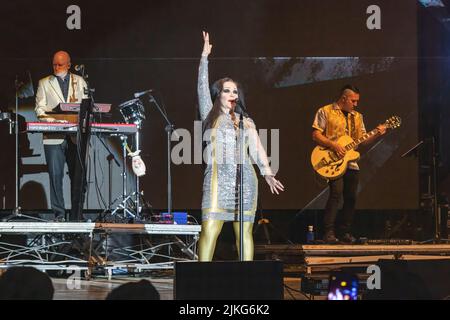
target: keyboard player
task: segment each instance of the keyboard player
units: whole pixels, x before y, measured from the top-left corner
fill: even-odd
[[[87,84],[83,78],[70,72],[71,63],[69,54],[64,51],[57,51],[53,57],[53,74],[41,79],[39,82],[36,98],[35,112],[40,121],[51,122],[62,121],[55,118],[57,117],[50,113],[61,103],[81,103],[82,99],[87,98],[85,91]],[[74,177],[76,169],[76,145],[72,139],[67,134],[43,134],[44,151],[49,173],[51,207],[55,215],[55,221],[65,221],[65,203],[63,195],[63,189],[64,167],[67,162],[71,183],[71,197],[72,209],[76,207],[80,191],[73,187]],[[72,212],[69,219],[73,221],[78,219]]]

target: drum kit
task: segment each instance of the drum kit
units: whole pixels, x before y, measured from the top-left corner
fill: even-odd
[[[155,105],[166,123],[165,130],[167,134],[167,211],[169,215],[172,213],[172,194],[171,161],[171,140],[172,132],[177,138],[177,134],[174,130],[174,126],[169,119],[165,110],[151,94],[152,90],[148,90],[140,93],[135,93],[135,99],[127,101],[119,105],[120,112],[125,122],[129,124],[135,124],[137,128],[134,141],[135,151],[133,152],[127,147],[127,137],[124,135],[121,136],[123,152],[123,193],[121,197],[123,201],[110,213],[113,217],[116,213],[122,211],[124,220],[141,220],[140,214],[141,208],[140,200],[144,200],[143,193],[139,191],[139,177],[145,174],[146,168],[144,163],[139,155],[140,151],[140,129],[142,129],[143,122],[146,118],[144,106],[139,97],[148,94],[149,98],[149,102]],[[126,188],[127,185],[126,164],[127,150],[128,156],[132,158],[132,169],[136,176],[135,192],[128,196]],[[131,211],[134,207],[135,211]]]
[[[122,195],[113,201],[115,204],[119,199],[123,199],[116,208],[111,211],[111,216],[118,216],[121,211],[124,216],[120,217],[124,220],[141,220],[140,211],[141,213],[141,197],[143,200],[143,194],[140,190],[139,183],[139,178],[145,174],[146,168],[144,163],[140,156],[140,131],[143,125],[143,121],[146,119],[144,106],[141,100],[137,98],[119,104],[119,110],[124,120],[128,124],[135,124],[137,129],[134,138],[134,143],[135,151],[133,152],[130,150],[127,142],[128,138],[126,135],[120,135],[122,145],[123,159],[122,157],[123,166],[122,176],[123,182]],[[127,186],[127,154],[132,160],[132,169],[136,176],[135,187],[135,191],[128,195]]]
[[[137,124],[138,128],[142,125],[142,121],[146,119],[144,107],[142,102],[139,98],[135,98],[135,99],[130,100],[123,103],[119,105],[120,112],[124,119],[126,123],[133,124]]]

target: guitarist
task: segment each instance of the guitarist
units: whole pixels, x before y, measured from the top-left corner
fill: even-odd
[[[345,134],[356,140],[366,133],[362,114],[356,111],[360,97],[360,93],[359,89],[351,85],[346,85],[341,90],[339,99],[333,103],[320,108],[317,112],[312,126],[313,128],[312,139],[318,144],[332,150],[342,158],[346,152],[344,146],[340,145],[335,141]],[[333,244],[339,241],[335,234],[335,222],[340,200],[343,196],[344,202],[342,212],[342,223],[337,230],[342,242],[349,243],[354,243],[355,239],[351,233],[351,226],[355,209],[359,172],[359,168],[357,162],[349,162],[346,173],[338,179],[329,181],[330,191],[329,197],[326,205],[324,217],[324,242]],[[386,133],[386,127],[380,124],[377,128],[379,133],[366,140],[364,144],[371,143],[378,137]]]

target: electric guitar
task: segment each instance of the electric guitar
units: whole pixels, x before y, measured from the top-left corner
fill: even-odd
[[[360,153],[354,150],[357,146],[371,137],[378,133],[378,129],[375,129],[365,134],[360,138],[354,141],[351,137],[346,135],[341,137],[336,141],[339,145],[344,146],[346,153],[344,157],[340,156],[332,150],[321,146],[316,146],[311,155],[311,162],[314,169],[318,174],[324,178],[331,180],[337,179],[344,175],[347,169],[348,162],[357,161],[360,157]],[[385,121],[384,125],[389,129],[395,129],[401,125],[401,118],[397,116],[393,116]]]

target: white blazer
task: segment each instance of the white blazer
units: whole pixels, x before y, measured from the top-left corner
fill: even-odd
[[[47,115],[47,112],[51,111],[61,103],[66,103],[70,101],[70,98],[74,96],[76,100],[74,103],[81,103],[82,99],[87,98],[87,96],[84,89],[88,87],[84,79],[80,76],[70,73],[69,74],[69,87],[67,99],[65,100],[56,76],[51,75],[40,80],[37,91],[36,96],[35,110],[37,117],[45,121],[44,115],[45,116],[51,117],[51,114]],[[43,139],[43,144],[60,144],[64,141],[65,135],[57,134],[44,134]]]

